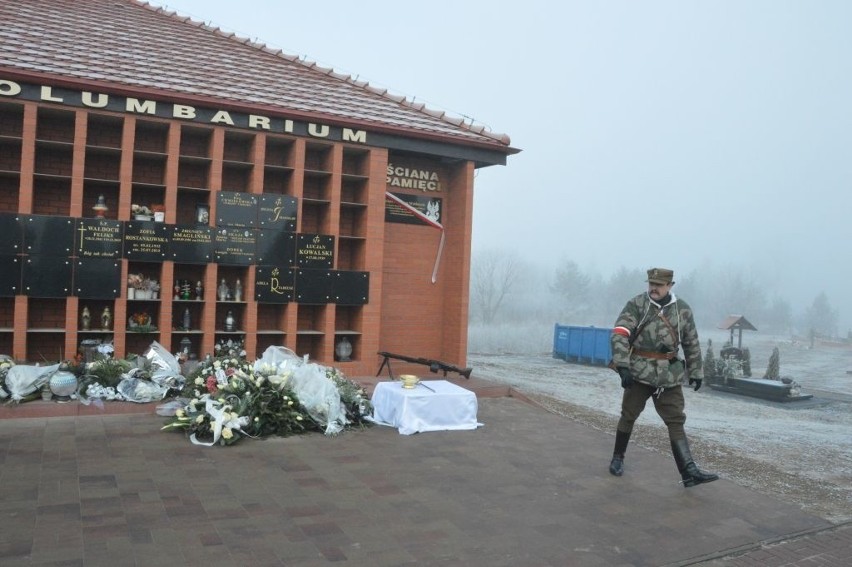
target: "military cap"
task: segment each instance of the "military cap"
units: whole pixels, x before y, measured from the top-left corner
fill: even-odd
[[[672,283],[673,277],[673,270],[662,268],[652,268],[647,271],[648,280],[649,283],[660,284],[668,284]]]

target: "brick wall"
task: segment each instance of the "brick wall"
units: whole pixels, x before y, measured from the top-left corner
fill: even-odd
[[[385,230],[381,330],[380,350],[384,350],[412,356],[431,358],[441,358],[441,333],[447,314],[443,312],[442,274],[446,269],[441,270],[437,284],[432,284],[431,277],[441,232],[428,226],[388,223]]]
[[[0,298],[0,328],[12,328],[14,325],[14,298]],[[0,354],[8,354],[9,351],[4,351],[0,350]]]
[[[75,125],[75,114],[72,112],[41,108],[38,113],[36,135],[37,140],[73,143],[74,139]]]
[[[91,114],[88,121],[87,138],[86,142],[88,146],[114,148],[120,148],[122,143],[123,131],[123,120],[115,117],[101,117],[95,114]]]
[[[70,179],[48,179],[36,178],[33,184],[33,202],[32,213],[44,215],[68,215],[70,210]]]
[[[103,154],[87,152],[85,162],[85,171],[84,176],[89,179],[116,180],[120,179],[120,154]]]
[[[23,128],[23,109],[18,105],[4,104],[0,104],[0,135],[5,136],[10,136],[21,137]]]
[[[20,171],[21,163],[21,150],[20,143],[10,143],[0,142],[0,171]]]
[[[28,317],[27,323],[29,328],[64,328],[65,324],[65,299],[32,298],[29,302]]]
[[[178,186],[182,187],[199,188],[210,188],[209,183],[210,174],[209,169],[209,164],[199,164],[188,162],[182,162],[178,174]]]
[[[18,212],[19,177],[11,177],[0,176],[0,212],[5,212],[14,213]]]
[[[157,123],[139,121],[136,125],[134,144],[134,150],[141,151],[159,153],[165,153],[167,150],[167,144],[169,128],[167,123]]]
[[[165,174],[166,162],[164,158],[159,156],[155,156],[135,155],[133,162],[133,172],[132,177],[133,181],[138,183],[161,184],[165,184]]]
[[[60,362],[68,357],[66,353],[63,333],[28,333],[27,341],[26,360],[43,364],[48,364]]]
[[[210,152],[211,130],[191,129],[187,128],[182,130],[180,144],[180,155],[185,156],[208,157]]]
[[[35,163],[35,174],[42,174],[64,176],[72,176],[72,152],[70,147],[60,149],[55,147],[47,146],[40,146],[36,148]]]

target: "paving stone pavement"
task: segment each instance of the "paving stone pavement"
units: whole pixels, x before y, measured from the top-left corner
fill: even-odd
[[[389,427],[373,427],[327,438],[319,434],[241,442],[231,447],[194,447],[181,432],[160,432],[163,419],[150,413],[21,418],[0,420],[0,565],[113,566],[188,565],[221,566],[270,565],[316,566],[338,564],[374,567],[412,565],[473,566],[631,566],[852,565],[852,525],[834,526],[793,506],[725,481],[683,489],[672,459],[638,447],[631,451],[629,471],[619,479],[606,472],[613,436],[550,413],[516,397],[479,398],[479,420],[485,425],[474,431],[431,432],[406,437]]]

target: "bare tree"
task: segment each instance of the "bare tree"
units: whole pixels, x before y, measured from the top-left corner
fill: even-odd
[[[471,276],[471,297],[472,311],[486,324],[493,322],[504,301],[518,280],[522,271],[521,263],[515,253],[496,249],[487,249],[476,253],[472,259]]]

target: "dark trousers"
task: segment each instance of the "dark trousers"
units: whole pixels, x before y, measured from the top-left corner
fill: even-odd
[[[659,396],[654,395],[657,388],[635,381],[632,387],[623,391],[621,416],[617,426],[617,430],[631,434],[634,423],[644,409],[648,398],[652,398],[657,412],[668,428],[670,440],[685,439],[684,425],[686,418],[684,411],[684,399],[681,385],[663,390]]]

